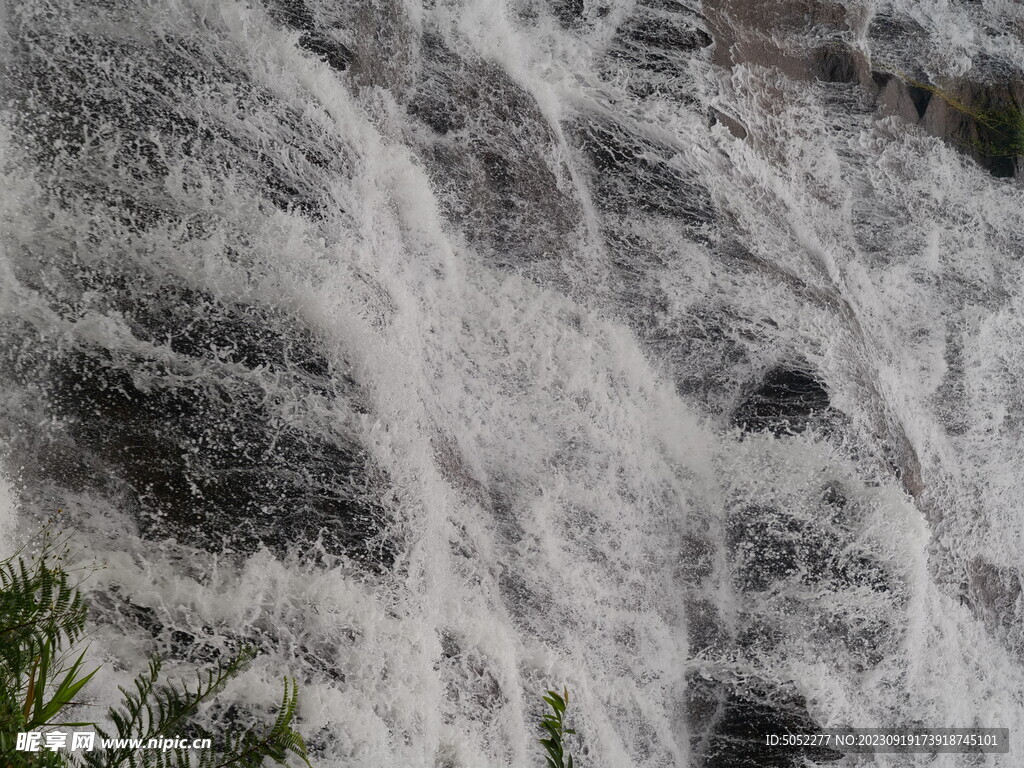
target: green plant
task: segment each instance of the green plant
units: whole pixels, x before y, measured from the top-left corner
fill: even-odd
[[[562,694],[549,690],[543,699],[553,711],[544,715],[541,722],[541,726],[548,735],[539,741],[545,748],[548,754],[546,759],[548,768],[573,768],[573,758],[565,749],[564,736],[568,734],[575,734],[576,730],[565,728],[564,717],[569,701],[569,692],[565,687]]]
[[[77,641],[85,631],[86,607],[65,571],[50,564],[51,550],[44,550],[43,555],[31,564],[20,558],[0,561],[0,758],[9,767],[26,760],[15,751],[17,733],[55,725],[80,725],[76,723],[56,723],[57,716],[74,703],[74,698],[97,672],[81,675],[84,654],[69,664],[60,649]],[[39,754],[34,765],[59,765],[60,761],[53,753]]]
[[[255,651],[247,647],[213,671],[197,676],[196,684],[160,682],[161,659],[153,657],[147,671],[139,675],[131,688],[121,688],[123,703],[107,712],[111,725],[60,722],[60,717],[80,703],[76,698],[100,669],[84,674],[85,652],[72,659],[68,652],[86,632],[87,608],[54,547],[45,546],[41,555],[29,561],[17,555],[0,562],[0,767],[14,768],[260,768],[266,760],[285,765],[290,755],[309,765],[305,744],[293,726],[297,703],[297,685],[286,677],[283,696],[274,721],[267,727],[248,727],[206,750],[138,748],[152,739],[174,739],[187,731],[194,736],[199,729],[195,719],[201,706],[214,698],[232,678],[241,673],[255,657]],[[51,730],[57,726],[93,726],[99,743],[115,740],[105,748],[77,753],[45,750],[25,751],[17,749],[18,732]],[[135,746],[117,740],[137,740]]]
[[[148,670],[135,678],[133,691],[122,687],[123,701],[120,707],[110,709],[107,714],[114,726],[114,734],[101,726],[95,726],[99,740],[143,740],[172,738],[188,729],[193,736],[198,732],[192,721],[201,705],[213,699],[231,679],[243,671],[256,655],[252,648],[243,648],[235,657],[204,676],[198,673],[195,688],[185,684],[158,683],[162,665],[159,658],[152,657]],[[291,727],[297,705],[297,685],[286,677],[283,699],[275,720],[269,728],[246,728],[212,749],[195,752],[185,747],[165,751],[139,750],[129,746],[119,746],[100,752],[85,752],[81,761],[85,768],[189,768],[223,768],[230,765],[239,768],[259,768],[266,758],[283,765],[291,753],[309,766],[306,750],[302,737]]]

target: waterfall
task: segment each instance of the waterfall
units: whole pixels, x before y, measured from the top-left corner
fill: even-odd
[[[0,310],[0,527],[6,552],[53,515],[81,560],[99,566],[86,581],[97,658],[109,669],[95,696],[108,701],[154,651],[184,672],[252,643],[261,655],[229,694],[253,708],[275,701],[282,673],[299,679],[301,725],[316,766],[455,768],[540,765],[541,693],[568,686],[577,765],[593,768],[855,765],[854,757],[764,747],[760,732],[849,727],[1019,727],[1024,721],[1022,374],[1024,211],[1017,158],[979,149],[987,134],[951,103],[1003,104],[1024,98],[1024,11],[1004,0],[778,0],[7,0],[4,7]],[[1013,765],[1012,755],[877,755],[877,766]]]

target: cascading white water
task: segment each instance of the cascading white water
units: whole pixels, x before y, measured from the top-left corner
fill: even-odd
[[[92,646],[112,663],[95,694],[103,701],[155,650],[190,668],[250,641],[264,654],[230,694],[257,707],[274,701],[282,673],[300,678],[302,726],[319,766],[538,766],[539,693],[568,685],[581,767],[794,765],[723,744],[739,723],[1011,728],[1024,722],[1018,553],[1023,552],[1018,399],[1022,208],[1019,181],[995,178],[954,148],[875,108],[861,83],[801,77],[777,50],[722,64],[723,34],[744,45],[759,23],[738,3],[634,2],[229,0],[11,0],[5,7],[1,310],[5,468],[24,534],[61,506],[82,556],[105,565],[87,580],[96,628]],[[845,43],[871,55],[873,20],[930,21],[911,64],[932,72],[955,18],[994,19],[1016,11],[991,3],[920,8],[847,3]],[[788,52],[827,38],[819,26],[800,27],[781,2],[771,38]],[[994,42],[958,37],[959,56],[997,55],[1024,69],[1012,30]],[[880,755],[876,765],[975,765],[973,757]],[[911,68],[886,40],[887,66]],[[1013,753],[981,764],[1013,766]]]

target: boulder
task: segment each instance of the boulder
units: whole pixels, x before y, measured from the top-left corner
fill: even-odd
[[[770,370],[736,409],[732,417],[732,424],[748,432],[768,431],[778,436],[784,436],[802,433],[813,423],[819,423],[833,413],[828,393],[821,381],[808,371],[800,368],[782,366]]]
[[[320,32],[306,32],[301,35],[299,42],[300,47],[316,55],[325,61],[332,68],[338,71],[343,71],[349,68],[355,56],[349,48],[326,33]]]

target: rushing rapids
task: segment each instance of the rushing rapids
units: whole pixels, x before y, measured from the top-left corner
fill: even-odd
[[[96,627],[92,639],[115,671],[96,693],[108,699],[153,650],[186,668],[254,643],[263,654],[230,695],[256,706],[274,698],[282,672],[300,679],[302,726],[317,765],[368,768],[540,765],[537,724],[544,687],[570,687],[579,766],[618,768],[855,765],[829,750],[766,748],[762,733],[836,726],[1024,727],[1024,466],[1019,449],[1024,431],[1024,205],[1016,156],[979,151],[986,130],[954,103],[996,108],[1024,102],[1024,8],[1004,0],[249,0],[6,0],[3,21],[2,217],[0,223],[1,524],[7,552],[59,507],[80,557],[103,564],[86,582]],[[877,766],[1016,765],[1011,755],[878,755]]]

